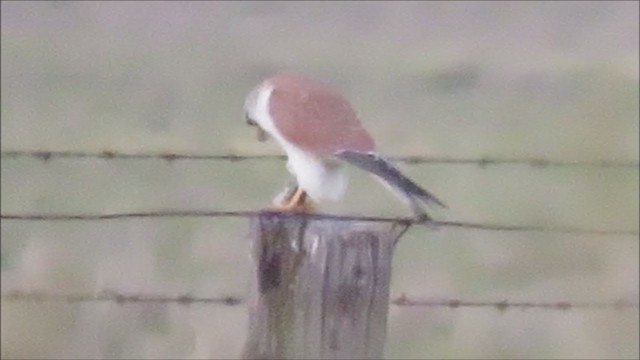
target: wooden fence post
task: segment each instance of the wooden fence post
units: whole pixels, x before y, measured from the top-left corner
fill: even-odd
[[[409,225],[387,223],[314,218],[299,214],[283,214],[266,212],[251,220],[254,263],[253,283],[249,300],[249,330],[242,356],[248,359],[341,359],[345,358],[378,359],[383,358],[389,302],[389,287],[392,255],[395,243]]]

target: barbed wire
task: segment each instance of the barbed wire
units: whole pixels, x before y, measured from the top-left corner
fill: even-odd
[[[426,222],[407,217],[356,216],[344,215],[321,214],[315,213],[311,214],[293,213],[273,211],[227,211],[205,210],[162,210],[158,211],[102,214],[82,213],[71,214],[49,213],[15,214],[9,213],[0,214],[0,219],[5,220],[38,221],[96,221],[141,218],[190,217],[236,217],[245,218],[267,216],[287,217],[300,216],[316,220],[344,221],[383,222],[411,225],[425,225],[432,229],[436,229],[444,227],[475,230],[561,233],[587,235],[606,235],[639,236],[639,230],[601,229],[590,229],[574,227],[558,226],[518,225],[506,225],[474,222],[452,221],[440,221],[434,220]]]
[[[57,293],[51,293],[39,291],[22,291],[16,290],[2,293],[2,301],[21,302],[57,302],[78,303],[101,302],[114,302],[119,304],[136,303],[172,303],[184,305],[197,304],[215,304],[229,306],[233,306],[240,305],[244,300],[236,296],[230,295],[215,297],[195,297],[188,294],[176,295],[150,294],[125,294],[109,290],[96,293],[75,293],[71,294]]]
[[[270,154],[236,154],[232,153],[216,154],[196,154],[164,152],[129,153],[109,150],[101,151],[31,150],[7,150],[0,153],[0,157],[15,158],[23,157],[40,159],[46,162],[51,159],[58,158],[81,158],[104,159],[110,160],[115,159],[159,159],[167,161],[186,160],[192,161],[197,160],[237,161],[254,160],[285,160],[287,156]],[[393,156],[387,157],[388,160],[412,164],[443,164],[474,165],[482,168],[494,165],[525,165],[539,168],[552,167],[586,167],[609,168],[640,168],[639,162],[623,161],[599,160],[592,161],[562,160],[551,160],[543,158],[496,158],[492,157],[474,158],[457,158],[445,156],[434,156],[412,155],[410,156]]]
[[[51,293],[40,291],[25,291],[15,290],[2,292],[2,301],[11,302],[64,302],[72,304],[81,303],[100,303],[109,302],[121,305],[132,304],[173,304],[186,306],[199,304],[229,306],[237,306],[245,303],[245,299],[234,295],[228,295],[209,297],[199,297],[188,294],[175,295],[159,294],[127,294],[109,290],[96,293],[74,293],[70,294],[56,293]],[[630,310],[639,308],[639,303],[626,300],[620,300],[605,302],[580,302],[562,301],[540,302],[533,301],[511,302],[507,300],[495,301],[468,301],[456,299],[412,299],[403,294],[391,300],[390,304],[400,307],[427,307],[456,309],[461,308],[494,308],[501,311],[512,309],[531,309],[554,310],[589,309]]]
[[[640,305],[636,302],[632,302],[627,300],[618,300],[611,302],[581,302],[559,301],[542,302],[528,301],[515,302],[506,300],[496,301],[469,301],[454,299],[412,299],[403,294],[401,296],[391,300],[392,304],[402,307],[447,307],[452,309],[463,308],[494,308],[500,311],[505,311],[511,309],[519,309],[524,310],[529,309],[560,310],[583,309],[614,309],[618,310],[631,309],[638,309]]]

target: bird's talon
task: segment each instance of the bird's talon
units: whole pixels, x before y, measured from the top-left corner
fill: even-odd
[[[288,195],[283,199],[283,203],[279,205],[275,205],[269,208],[270,211],[284,212],[299,213],[311,213],[315,212],[315,208],[311,202],[308,198],[307,194],[301,188],[297,188],[292,195]]]

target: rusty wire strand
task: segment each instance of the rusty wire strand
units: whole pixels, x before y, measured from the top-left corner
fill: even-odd
[[[198,154],[162,152],[130,153],[110,150],[100,151],[37,150],[36,150],[6,150],[1,152],[0,156],[10,158],[33,158],[45,161],[56,158],[60,158],[119,159],[157,159],[169,161],[180,160],[207,160],[230,161],[259,160],[284,160],[287,156],[271,154],[236,154],[232,153],[214,154]],[[492,165],[525,165],[539,168],[552,167],[587,167],[610,168],[639,168],[639,162],[629,161],[595,160],[591,161],[565,160],[551,160],[543,158],[496,158],[492,157],[474,158],[458,158],[446,156],[434,156],[412,155],[410,156],[394,156],[386,157],[391,161],[402,162],[408,164],[442,164],[475,165],[483,168]]]
[[[172,304],[188,306],[189,305],[202,304],[228,306],[237,306],[246,302],[243,298],[233,295],[229,295],[210,297],[200,297],[189,294],[174,295],[160,294],[126,294],[109,290],[96,293],[74,293],[70,294],[60,293],[51,293],[39,291],[23,291],[16,290],[2,292],[2,301],[11,302],[64,302],[72,304],[83,303],[100,303],[109,302],[121,305],[130,304]],[[602,302],[541,301],[529,301],[515,302],[506,300],[496,301],[468,301],[456,299],[412,299],[403,294],[391,300],[390,304],[400,307],[428,307],[457,309],[458,308],[494,308],[500,311],[505,311],[511,309],[522,309],[562,310],[581,309],[637,310],[640,305],[636,302],[621,300]]]
[[[425,225],[431,229],[446,228],[452,228],[491,231],[545,232],[590,235],[606,235],[639,236],[638,230],[602,229],[588,229],[575,227],[530,225],[507,225],[457,221],[440,221],[418,222],[414,218],[404,217],[360,216],[321,214],[307,214],[285,213],[273,211],[228,211],[206,210],[161,210],[158,211],[102,214],[92,213],[77,213],[73,214],[51,213],[42,213],[20,214],[6,213],[0,214],[0,219],[7,220],[38,221],[92,221],[143,218],[158,218],[175,217],[179,218],[190,217],[234,217],[245,218],[263,216],[277,216],[281,217],[294,216],[304,216],[316,220],[380,222],[394,223],[410,225]]]

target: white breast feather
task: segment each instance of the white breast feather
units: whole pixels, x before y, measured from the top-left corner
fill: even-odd
[[[335,201],[343,195],[346,189],[347,183],[347,179],[340,167],[328,164],[321,159],[303,150],[286,140],[277,129],[269,113],[269,98],[273,89],[272,87],[265,85],[259,92],[255,106],[253,116],[255,121],[282,146],[288,157],[287,168],[290,173],[296,177],[299,186],[306,191],[309,196],[316,201],[326,199]]]

